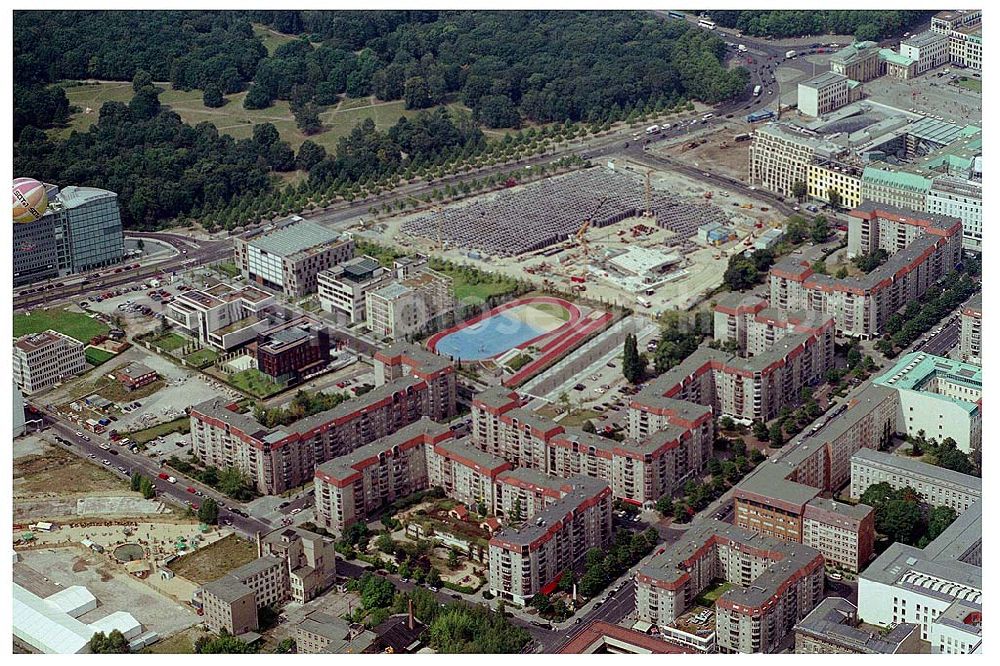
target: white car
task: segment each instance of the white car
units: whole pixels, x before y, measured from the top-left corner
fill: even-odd
[[[301,512],[302,510],[302,508],[295,508],[297,509],[293,509],[290,513],[291,515],[295,515]]]

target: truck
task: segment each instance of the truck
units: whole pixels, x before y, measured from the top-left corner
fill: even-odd
[[[796,57],[798,53],[794,50],[790,50],[786,52],[785,57],[787,59],[792,59]]]
[[[653,125],[651,126],[646,128],[645,132],[650,135],[660,133],[661,129],[659,125]]]
[[[171,476],[169,476],[167,480],[170,484],[176,484],[177,481],[175,477]]]
[[[738,142],[747,141],[751,140],[752,136],[748,133],[741,133],[734,136],[734,142]]]
[[[760,85],[755,85],[754,89],[753,90],[753,96],[758,96],[761,94],[762,88]]]
[[[646,308],[651,308],[651,302],[646,299],[642,297],[638,297],[637,299],[637,303],[643,307]]]

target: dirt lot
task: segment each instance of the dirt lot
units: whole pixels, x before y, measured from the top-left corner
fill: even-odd
[[[744,181],[748,178],[749,141],[737,142],[733,140],[736,135],[750,131],[752,127],[745,123],[727,123],[714,132],[704,134],[695,141],[679,143],[663,148],[656,147],[651,151],[655,154],[662,152],[672,157],[679,157],[695,166],[700,163],[711,164],[713,171]],[[697,147],[689,147],[693,144],[698,144]]]
[[[144,653],[159,654],[194,654],[194,641],[203,636],[210,636],[211,634],[196,627],[191,627],[175,634],[156,643],[143,651]]]
[[[13,466],[14,490],[14,498],[64,498],[82,496],[120,494],[127,489],[125,483],[115,475],[54,446],[48,446],[44,453],[26,456],[16,459]]]
[[[256,545],[249,541],[243,540],[233,534],[215,543],[190,554],[186,555],[171,563],[170,568],[178,575],[198,584],[202,584],[215,580],[233,569],[243,565],[257,558],[257,552]]]
[[[157,592],[145,583],[125,573],[103,556],[85,550],[81,547],[68,547],[23,551],[19,553],[24,563],[36,572],[44,572],[45,577],[63,587],[74,585],[85,585],[98,600],[98,607],[78,618],[85,623],[93,622],[116,611],[122,610],[130,613],[143,624],[144,628],[161,634],[170,634],[189,627],[197,623],[199,619],[191,607],[181,605]]]

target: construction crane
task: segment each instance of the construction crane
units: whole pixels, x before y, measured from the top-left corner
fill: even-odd
[[[592,224],[593,219],[610,197],[605,195],[597,205],[593,211],[584,221],[576,234],[576,241],[580,246],[584,257],[589,257],[589,246],[585,237],[586,232]]]
[[[654,217],[651,202],[652,195],[651,180],[652,169],[647,169],[645,176],[645,190],[644,194],[645,198],[645,205],[642,217],[650,219]]]
[[[442,230],[443,216],[443,207],[438,204],[434,204],[430,207],[437,215],[437,242],[436,249],[439,251],[443,250]],[[425,205],[428,203],[409,195],[406,197],[419,205]]]

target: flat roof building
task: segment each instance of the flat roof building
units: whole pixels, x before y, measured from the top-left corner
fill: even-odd
[[[379,264],[377,260],[369,256],[360,256],[320,272],[318,276],[318,293],[321,306],[325,311],[343,314],[349,323],[353,324],[366,320],[366,295],[370,292],[378,289],[392,280],[391,272]]]
[[[900,623],[887,632],[882,632],[879,627],[866,627],[857,619],[857,606],[846,599],[839,597],[828,597],[795,626],[795,654],[913,654],[919,652],[919,633],[914,624]]]
[[[851,456],[851,479],[850,494],[852,498],[859,498],[870,486],[880,483],[886,483],[898,490],[908,486],[917,492],[925,503],[931,506],[948,506],[960,514],[982,497],[982,483],[980,478],[916,460],[908,457],[870,449],[862,449]]]
[[[83,373],[89,367],[86,361],[83,343],[62,333],[50,329],[39,333],[25,335],[15,340],[13,346],[13,379],[24,394],[29,395],[39,392],[67,379]]]
[[[968,301],[961,311],[960,357],[963,362],[982,366],[982,295],[980,291]]]

